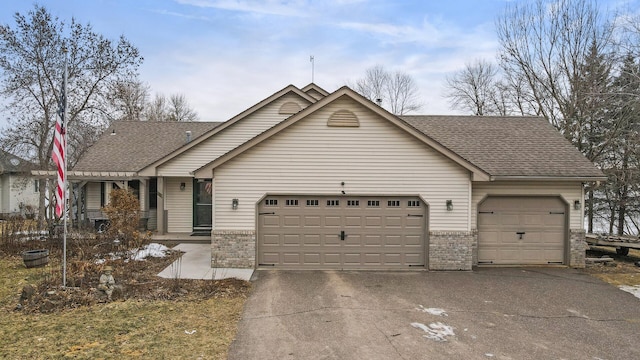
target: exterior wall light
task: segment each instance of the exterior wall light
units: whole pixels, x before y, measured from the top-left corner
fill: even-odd
[[[581,206],[580,200],[575,200],[574,203],[574,210],[580,210]]]
[[[180,191],[184,191],[186,187],[186,183],[182,182],[180,184]]]
[[[446,200],[446,207],[447,211],[452,211],[453,209],[453,204],[452,200]]]
[[[239,199],[236,198],[232,199],[232,208],[233,210],[237,210],[239,201],[237,200]]]

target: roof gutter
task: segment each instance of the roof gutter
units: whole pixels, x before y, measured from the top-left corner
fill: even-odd
[[[593,182],[607,181],[607,176],[594,176],[590,177],[578,176],[573,177],[571,176],[536,176],[506,175],[504,176],[491,176],[489,181],[560,181],[570,181]]]

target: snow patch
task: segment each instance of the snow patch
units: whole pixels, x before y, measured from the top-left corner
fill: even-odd
[[[640,285],[631,286],[625,285],[621,285],[623,286],[619,286],[619,289],[630,293],[634,295],[635,297],[640,298]]]
[[[419,306],[416,310],[434,315],[439,316],[448,316],[448,315],[444,309],[438,308],[425,308],[421,305],[419,305]]]
[[[420,323],[415,322],[410,324],[411,326],[425,331],[426,335],[422,335],[426,338],[436,341],[441,342],[447,342],[446,336],[454,336],[455,334],[452,327],[444,324],[440,322],[432,323],[427,326],[427,325]]]
[[[166,256],[166,252],[170,251],[171,249],[161,244],[155,243],[151,243],[146,245],[142,248],[137,250],[132,250],[130,259],[135,260],[139,260],[137,261],[143,260],[149,256],[158,258],[162,258]]]

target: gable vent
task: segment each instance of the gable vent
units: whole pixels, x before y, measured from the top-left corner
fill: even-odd
[[[359,121],[356,115],[352,112],[348,110],[338,110],[331,115],[328,121],[327,126],[340,127],[359,127]]]
[[[283,104],[279,110],[279,114],[287,114],[289,115],[294,114],[300,111],[301,109],[300,105],[294,102],[287,102]]]

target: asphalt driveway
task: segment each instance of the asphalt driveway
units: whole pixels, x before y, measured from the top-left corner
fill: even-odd
[[[496,268],[465,272],[361,272],[339,271],[258,271],[254,289],[245,306],[237,337],[230,349],[229,359],[524,359],[640,359],[640,299],[576,270],[559,268],[518,269],[514,268]]]

